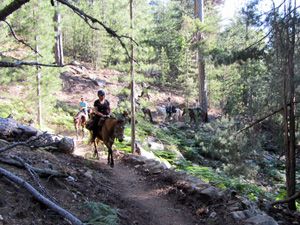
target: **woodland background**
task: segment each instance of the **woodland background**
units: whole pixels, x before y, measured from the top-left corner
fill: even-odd
[[[38,128],[55,132],[54,124],[72,129],[72,117],[76,112],[78,103],[65,104],[56,97],[63,85],[60,75],[69,62],[76,61],[95,69],[106,68],[122,71],[119,82],[132,83],[132,73],[135,72],[135,83],[181,91],[186,103],[185,107],[191,107],[194,103],[194,99],[200,97],[204,110],[220,109],[226,117],[216,120],[211,120],[207,125],[193,127],[194,133],[181,133],[176,127],[168,141],[175,148],[180,150],[188,160],[177,165],[179,169],[184,169],[216,181],[222,187],[228,187],[237,189],[253,200],[260,201],[266,198],[273,200],[291,197],[296,194],[299,189],[297,182],[297,156],[299,136],[299,112],[298,108],[299,84],[299,26],[300,22],[299,2],[287,0],[273,5],[267,9],[261,7],[264,1],[248,1],[235,15],[230,23],[223,25],[218,6],[222,7],[223,1],[204,1],[204,17],[202,21],[198,18],[195,7],[200,1],[146,1],[142,0],[130,1],[126,0],[110,1],[70,1],[71,4],[81,10],[79,12],[67,6],[66,1],[23,1],[24,5],[11,13],[4,7],[11,4],[15,1],[1,0],[0,19],[1,38],[0,42],[1,70],[0,82],[2,86],[14,85],[19,87],[22,99],[10,95],[9,90],[1,91],[0,106],[0,117],[6,117],[12,113],[17,120],[36,120]],[[147,126],[137,128],[137,132],[163,135],[148,123]],[[114,95],[130,95],[130,88],[120,88]],[[288,208],[295,210],[298,203],[293,199],[288,201]],[[203,171],[195,171],[192,166],[195,161],[204,167]],[[84,12],[102,23],[98,23],[80,12]],[[151,107],[151,101],[144,101],[142,105]],[[130,2],[135,16],[130,17]],[[134,47],[133,63],[130,53]],[[199,92],[199,85],[202,81],[204,85]],[[199,76],[199,63],[203,74]],[[134,37],[134,44],[129,37]],[[119,107],[130,107],[126,104]]]

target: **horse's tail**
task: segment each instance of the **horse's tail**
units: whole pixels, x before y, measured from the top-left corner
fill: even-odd
[[[178,121],[181,121],[181,111],[182,110],[178,109],[179,113],[178,114]]]
[[[81,125],[85,125],[87,121],[86,115],[82,115],[81,118]]]

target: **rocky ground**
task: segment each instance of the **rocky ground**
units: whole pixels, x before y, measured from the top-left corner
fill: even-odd
[[[52,176],[41,177],[34,183],[32,177],[25,168],[13,166],[0,162],[1,168],[13,173],[36,188],[39,182],[43,193],[55,203],[85,223],[94,219],[90,224],[114,224],[108,221],[100,221],[104,217],[98,211],[104,212],[102,203],[108,205],[115,211],[119,219],[115,224],[166,225],[226,224],[230,225],[239,224],[277,224],[273,219],[265,215],[261,216],[261,211],[250,203],[239,198],[233,190],[222,191],[195,178],[183,173],[178,173],[151,159],[135,155],[130,155],[115,151],[115,168],[108,167],[105,152],[99,160],[92,157],[93,152],[92,147],[86,144],[88,137],[82,139],[76,140],[76,149],[74,154],[63,154],[52,150],[38,149],[34,150],[28,147],[20,146],[1,152],[1,158],[5,156],[19,157],[33,167],[55,170],[67,175],[65,178]],[[17,185],[0,175],[0,224],[24,225],[71,224],[69,221],[34,198],[28,192],[23,185]],[[126,84],[120,83],[116,80],[119,72],[108,70],[96,71],[73,67],[69,72],[62,73],[63,85],[63,92],[59,97],[62,103],[76,107],[81,95],[85,97],[88,103],[92,104],[95,99],[97,90],[104,88],[109,91],[107,96],[113,107],[117,106],[118,98],[112,94],[117,89]],[[178,104],[184,104],[180,93],[160,90],[157,94],[152,94],[151,98],[156,100],[156,104],[162,104],[170,93]],[[281,211],[272,213],[273,217],[282,224],[300,224],[294,215],[285,214]],[[59,128],[59,132],[64,135],[75,138],[75,132],[66,132],[63,128]],[[154,113],[155,121],[160,122],[162,118],[159,114]],[[2,141],[0,147],[8,145]]]

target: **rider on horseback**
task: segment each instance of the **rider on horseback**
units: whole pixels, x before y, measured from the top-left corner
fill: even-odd
[[[86,116],[87,114],[87,103],[85,102],[83,97],[82,96],[80,103],[79,102],[80,111],[84,112]]]
[[[173,109],[171,108],[173,108],[171,100],[171,97],[168,97],[166,111],[166,113],[170,114],[167,116],[170,117],[171,117],[171,114]]]
[[[91,141],[91,143],[96,139],[97,135],[97,133],[101,130],[102,126],[104,123],[105,119],[110,117],[111,112],[110,103],[105,98],[105,93],[103,90],[99,90],[98,93],[98,97],[99,99],[94,102],[94,106],[95,116],[93,120],[93,135]]]

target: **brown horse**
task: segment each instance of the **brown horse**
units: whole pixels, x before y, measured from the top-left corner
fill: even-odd
[[[101,139],[104,144],[105,144],[108,149],[108,165],[109,163],[112,168],[114,165],[113,154],[112,147],[116,138],[121,142],[123,141],[124,130],[125,128],[124,120],[119,118],[107,118],[104,123],[100,131],[98,132],[96,140],[94,141],[95,153],[97,157],[98,158],[99,158],[98,149],[98,143]]]
[[[206,111],[202,109],[199,110],[199,111],[196,109],[186,108],[188,109],[184,109],[183,112],[182,116],[186,114],[187,113],[188,113],[190,118],[190,122],[192,123],[192,121],[196,122],[196,117],[199,116],[200,116],[203,122],[208,122],[208,116]]]
[[[199,111],[198,113],[196,109],[196,115],[200,116],[201,117],[203,122],[207,123],[208,121],[208,115],[207,111],[206,111],[202,109],[200,109],[200,114]]]
[[[195,124],[196,122],[196,116],[194,110],[195,109],[187,108],[185,109],[183,109],[183,111],[182,116],[183,116],[188,113],[188,114],[190,118],[190,121],[192,124],[193,120]]]
[[[85,134],[84,129],[84,127],[87,121],[87,117],[85,113],[82,111],[80,111],[74,118],[74,124],[76,131],[76,136],[78,141],[78,129],[81,125],[82,129],[82,139],[83,139]]]
[[[144,120],[148,114],[151,123],[154,123],[153,120],[151,112],[152,111],[148,108],[142,108],[142,110],[144,114]]]

